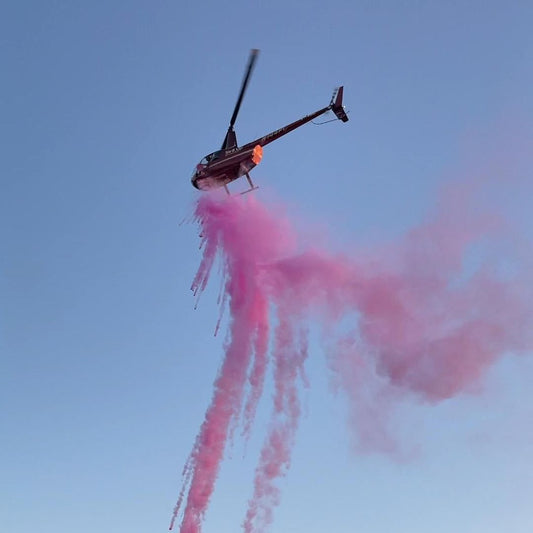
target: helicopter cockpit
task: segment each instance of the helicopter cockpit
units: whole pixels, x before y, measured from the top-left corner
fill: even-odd
[[[206,165],[213,162],[214,161],[219,158],[222,152],[222,149],[218,151],[214,152],[204,157],[200,162],[201,165]]]
[[[220,158],[220,157],[224,150],[220,150],[207,155],[196,165],[196,166],[193,172],[193,178],[197,176],[211,163]]]

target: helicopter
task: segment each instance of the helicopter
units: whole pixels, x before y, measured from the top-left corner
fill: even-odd
[[[343,96],[343,85],[334,91],[330,104],[287,125],[250,142],[242,146],[238,146],[234,125],[257,58],[259,53],[259,49],[252,49],[249,58],[239,95],[224,140],[220,149],[205,156],[196,166],[191,179],[192,185],[199,190],[206,191],[223,187],[230,194],[227,184],[245,175],[250,188],[241,194],[247,193],[257,189],[252,180],[249,173],[262,159],[263,147],[323,114],[331,110],[341,122],[348,122],[348,117],[342,102]]]

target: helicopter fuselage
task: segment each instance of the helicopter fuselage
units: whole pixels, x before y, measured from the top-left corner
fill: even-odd
[[[206,156],[198,163],[191,179],[193,186],[198,189],[205,191],[221,187],[245,175],[261,161],[262,155],[262,149],[261,145],[251,143],[242,147],[237,147],[225,150],[220,150]]]

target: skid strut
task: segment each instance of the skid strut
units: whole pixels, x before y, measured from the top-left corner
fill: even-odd
[[[247,190],[241,193],[241,194],[245,194],[250,192],[259,188],[260,187],[255,186],[248,172],[245,174],[250,187],[251,188]]]

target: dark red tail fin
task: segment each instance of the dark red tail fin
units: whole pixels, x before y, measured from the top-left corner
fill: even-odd
[[[339,120],[346,122],[349,120],[342,103],[343,97],[343,85],[337,91],[335,99],[331,104],[331,108]]]

